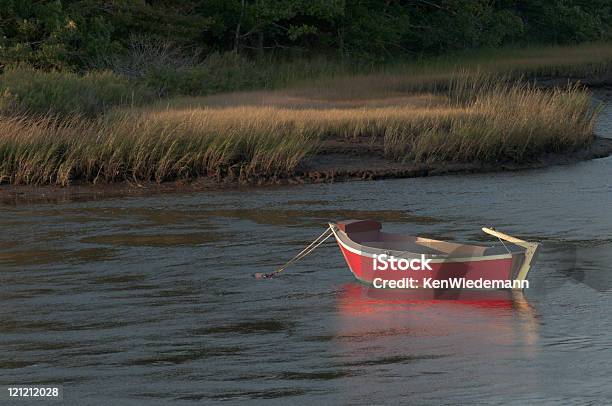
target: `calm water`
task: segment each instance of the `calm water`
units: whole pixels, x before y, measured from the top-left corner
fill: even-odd
[[[43,205],[0,206],[0,329],[0,384],[63,384],[65,399],[76,404],[156,404],[181,399],[185,404],[245,400],[262,404],[366,404],[390,402],[449,404],[476,402],[523,404],[527,402],[608,403],[612,397],[612,182],[612,158],[527,172],[429,178],[106,200]],[[253,272],[268,272],[291,257],[320,232],[327,219],[377,218],[393,230],[475,242],[492,241],[478,230],[485,224],[544,243],[525,296],[512,297],[509,293],[465,296],[455,299],[375,293],[354,282],[335,245],[329,244],[276,280],[254,281]],[[608,108],[599,122],[598,134],[612,136],[612,109]]]

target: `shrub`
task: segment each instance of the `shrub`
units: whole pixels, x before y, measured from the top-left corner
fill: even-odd
[[[155,90],[159,96],[183,95],[206,95],[215,93],[256,88],[266,87],[266,75],[264,70],[254,62],[234,53],[229,52],[224,54],[212,53],[201,64],[180,67],[170,66],[153,66],[143,73],[142,81],[147,86]]]
[[[124,77],[108,71],[96,72],[90,72],[84,75],[68,72],[61,72],[57,71],[45,72],[25,66],[18,66],[9,69],[0,76],[0,113],[9,114],[24,114],[66,116],[75,114],[88,116],[92,116],[102,112],[113,106],[139,104],[152,99],[152,92],[140,85],[136,85]]]

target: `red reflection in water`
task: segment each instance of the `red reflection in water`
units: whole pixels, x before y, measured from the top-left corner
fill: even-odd
[[[531,364],[538,352],[538,318],[522,294],[509,291],[409,290],[388,290],[378,289],[354,282],[343,286],[337,301],[337,321],[334,325],[335,358],[338,363],[357,372],[346,392],[361,398],[382,387],[386,388],[383,395],[390,399],[420,397],[430,389],[436,390],[428,395],[444,397],[495,386],[501,395],[514,393],[518,390],[535,391],[539,385],[537,370],[523,367]],[[397,386],[388,384],[397,381]]]
[[[355,282],[344,285],[338,298],[338,311],[340,319],[338,335],[343,336],[393,336],[402,341],[414,336],[434,338],[444,336],[454,336],[458,339],[453,344],[464,341],[466,349],[483,342],[502,344],[525,345],[533,350],[538,336],[538,322],[535,312],[522,293],[504,290],[494,291],[425,290],[378,289]]]
[[[518,306],[529,306],[522,293],[505,290],[483,291],[414,289],[416,290],[400,289],[379,289],[359,283],[349,283],[343,286],[340,298],[340,307],[342,312],[355,312],[359,313],[368,312],[379,312],[389,306],[405,304],[419,304],[423,305],[434,304],[451,304],[455,306],[469,306],[487,308],[501,308],[512,309]]]

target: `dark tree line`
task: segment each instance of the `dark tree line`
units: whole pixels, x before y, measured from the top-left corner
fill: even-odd
[[[204,56],[212,52],[232,51],[251,57],[266,55],[285,57],[325,54],[342,58],[380,60],[508,44],[563,43],[608,39],[612,36],[612,0],[182,0],[53,0],[0,0],[0,63],[26,62],[38,67],[84,69],[110,57],[128,52],[131,41],[172,44],[186,53]]]

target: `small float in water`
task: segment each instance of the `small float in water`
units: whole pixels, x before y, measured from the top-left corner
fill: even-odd
[[[462,244],[408,235],[383,232],[381,222],[369,220],[350,220],[336,223],[328,223],[328,228],[317,238],[293,258],[275,272],[254,274],[257,279],[267,279],[277,276],[288,267],[311,253],[333,235],[337,242],[349,268],[357,280],[377,288],[406,289],[510,289],[521,290],[529,286],[527,278],[540,244],[522,240],[489,228],[481,228],[484,232],[498,238],[502,246],[486,246]]]
[[[527,278],[538,249],[538,243],[524,241],[489,228],[482,228],[484,232],[498,238],[502,242],[501,246],[486,246],[461,244],[401,234],[383,232],[381,222],[366,220],[356,220],[329,223],[329,229],[335,238],[350,269],[356,279],[377,288],[486,289],[522,289],[529,286]]]

